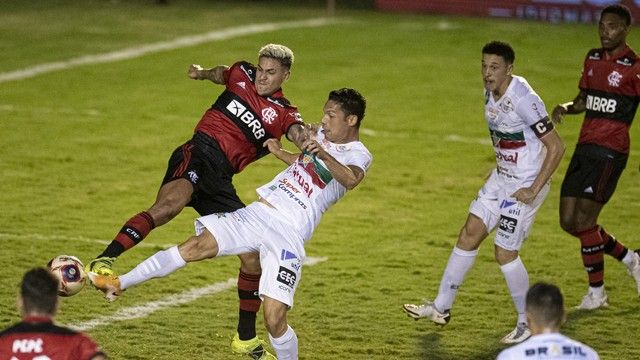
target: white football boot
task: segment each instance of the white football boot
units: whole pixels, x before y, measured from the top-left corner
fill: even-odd
[[[640,250],[636,250],[633,254],[633,261],[631,265],[628,269],[628,273],[633,277],[636,283],[638,294],[640,297]]]
[[[514,344],[519,343],[527,339],[531,336],[531,331],[526,323],[518,323],[514,329],[508,334],[501,339],[500,342],[506,344]]]
[[[584,296],[580,305],[576,306],[576,309],[585,310],[594,310],[600,308],[609,306],[608,301],[608,297],[606,293],[603,288],[602,296],[600,296],[592,292],[589,292]]]
[[[449,322],[450,318],[450,311],[446,310],[443,312],[438,311],[435,306],[433,302],[427,301],[423,304],[418,305],[412,304],[404,304],[403,307],[404,312],[410,317],[414,318],[416,320],[423,318],[427,318],[433,322],[439,325],[445,325]]]

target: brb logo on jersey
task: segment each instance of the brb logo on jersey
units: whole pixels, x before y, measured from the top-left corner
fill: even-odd
[[[586,108],[589,110],[607,113],[613,113],[616,111],[617,101],[613,99],[609,99],[592,95],[587,95]]]
[[[247,125],[248,128],[254,136],[256,140],[262,139],[266,134],[266,132],[260,120],[256,118],[252,111],[248,110],[246,107],[236,100],[231,100],[229,104],[225,107],[228,111],[243,123]]]

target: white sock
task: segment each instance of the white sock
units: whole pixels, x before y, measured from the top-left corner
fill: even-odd
[[[298,339],[296,334],[294,330],[287,324],[287,330],[282,336],[278,338],[273,338],[269,333],[269,338],[272,346],[276,353],[277,359],[282,360],[298,360]]]
[[[525,309],[526,296],[529,286],[529,279],[528,274],[519,256],[515,260],[500,267],[504,275],[508,287],[518,314],[518,323],[527,323]]]
[[[629,268],[634,265],[634,261],[635,253],[633,250],[628,250],[626,255],[625,256],[621,261]]]
[[[159,277],[163,277],[185,266],[186,263],[179,253],[177,245],[170,248],[156,253],[139,264],[133,269],[127,273],[119,276],[120,286],[122,290],[126,289],[151,279]]]
[[[459,288],[463,281],[467,273],[473,265],[478,254],[478,250],[467,251],[454,247],[451,254],[441,280],[438,294],[434,302],[436,309],[441,312],[451,309]]]
[[[588,293],[590,293],[599,298],[602,298],[604,295],[604,286],[596,287],[592,287],[590,286],[588,290]]]

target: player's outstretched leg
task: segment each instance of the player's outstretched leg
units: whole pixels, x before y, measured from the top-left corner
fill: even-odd
[[[113,276],[115,275],[112,269],[114,263],[118,256],[144,239],[156,225],[153,218],[148,212],[144,211],[135,215],[126,222],[114,239],[108,246],[103,253],[99,255],[96,259],[91,260],[86,266],[87,273],[92,272],[96,274]]]

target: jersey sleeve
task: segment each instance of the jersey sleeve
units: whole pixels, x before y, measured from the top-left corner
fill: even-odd
[[[524,122],[528,126],[533,125],[542,119],[549,116],[548,115],[546,108],[543,102],[537,94],[533,93],[529,93],[520,100],[517,105],[516,111],[518,115]]]
[[[579,82],[579,89],[584,90],[588,89],[590,87],[588,82],[589,78],[587,71],[585,71],[587,67],[587,62],[591,53],[594,51],[590,50],[585,57],[583,64],[580,81]]]
[[[255,78],[256,73],[255,66],[248,62],[244,61],[240,61],[235,63],[228,69],[223,72],[223,74],[227,87],[232,83],[240,82],[244,81],[249,82],[253,82]]]

